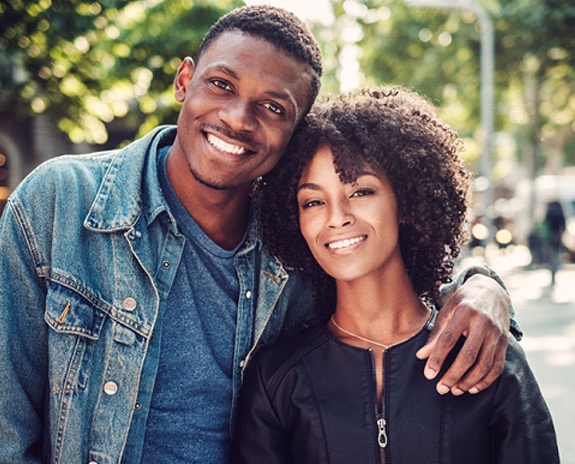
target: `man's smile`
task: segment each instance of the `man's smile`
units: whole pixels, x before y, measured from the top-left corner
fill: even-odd
[[[223,152],[235,155],[242,155],[247,152],[246,148],[233,144],[224,141],[218,137],[211,133],[207,133],[206,136],[207,139],[210,144],[217,149]]]

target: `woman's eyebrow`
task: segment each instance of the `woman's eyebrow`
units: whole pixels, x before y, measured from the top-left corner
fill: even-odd
[[[301,185],[299,185],[297,190],[298,192],[303,189],[308,189],[317,191],[321,190],[321,188],[318,184],[312,183],[305,183]]]

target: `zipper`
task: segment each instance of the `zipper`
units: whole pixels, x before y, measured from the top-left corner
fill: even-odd
[[[380,459],[380,464],[386,464],[386,458],[385,453],[388,443],[387,428],[386,430],[387,423],[385,417],[385,386],[384,384],[382,394],[381,411],[378,406],[377,389],[377,381],[375,365],[375,358],[371,349],[370,348],[371,361],[373,376],[373,384],[375,411],[375,423],[377,430],[377,443]],[[385,348],[383,358],[383,380],[385,380],[385,365],[387,350]]]
[[[378,443],[379,447],[383,449],[386,448],[388,439],[387,437],[386,428],[386,421],[384,417],[383,419],[383,414],[379,414],[377,418],[378,436]]]

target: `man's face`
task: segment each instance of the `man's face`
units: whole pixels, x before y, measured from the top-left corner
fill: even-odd
[[[228,31],[219,36],[202,54],[196,66],[188,59],[180,66],[175,84],[177,100],[183,103],[178,122],[178,135],[173,148],[178,156],[183,157],[195,178],[203,184],[218,189],[231,189],[250,185],[253,180],[269,172],[276,165],[292,134],[308,107],[311,80],[307,66],[263,39],[236,31]]]

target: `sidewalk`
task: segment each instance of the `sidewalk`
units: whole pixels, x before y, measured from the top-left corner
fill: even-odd
[[[562,464],[575,464],[575,264],[564,264],[558,272],[555,287],[550,287],[551,279],[550,272],[543,268],[529,267],[529,256],[525,249],[520,249],[505,255],[493,252],[488,255],[490,266],[500,274],[508,287],[516,313],[516,318],[525,334],[521,344],[538,381],[553,417],[558,437],[561,459]],[[473,261],[468,258],[462,264],[469,264]]]

